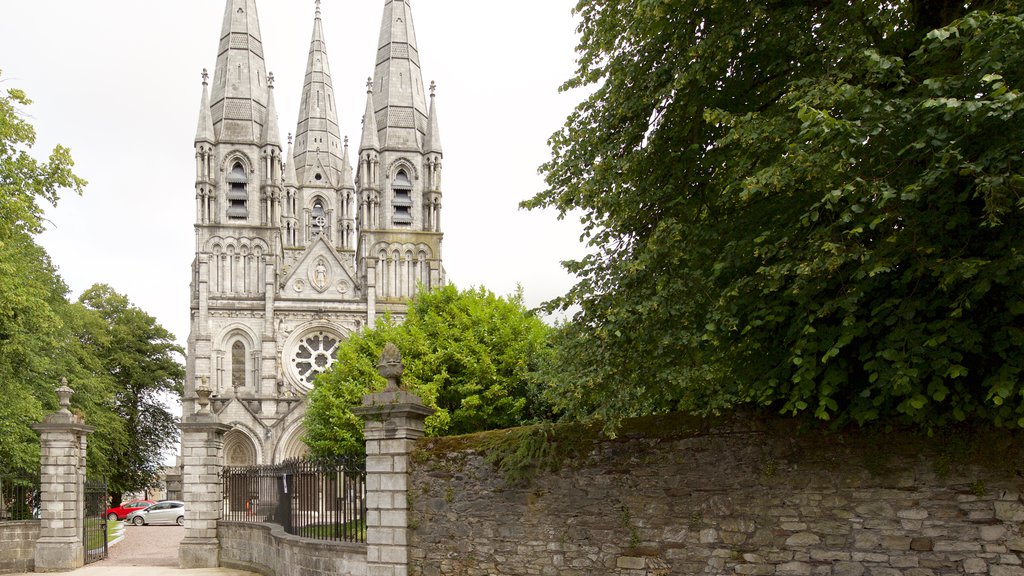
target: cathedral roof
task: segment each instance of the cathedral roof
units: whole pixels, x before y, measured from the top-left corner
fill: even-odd
[[[219,142],[230,142],[259,144],[263,133],[263,126],[266,120],[269,92],[257,9],[255,0],[227,0],[211,99],[211,113],[215,134]]]
[[[374,106],[380,141],[383,148],[421,150],[423,136],[427,129],[427,111],[417,43],[409,0],[387,0],[383,14],[374,79]]]
[[[310,184],[311,173],[318,164],[325,166],[332,172],[329,176],[330,180],[337,183],[342,179],[343,164],[342,159],[342,149],[337,110],[321,17],[320,1],[317,5],[296,134],[294,162],[299,184]]]

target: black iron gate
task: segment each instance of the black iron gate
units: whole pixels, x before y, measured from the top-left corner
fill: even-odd
[[[105,513],[107,508],[107,495],[106,484],[104,480],[86,482],[84,492],[83,538],[85,563],[89,564],[105,559],[108,551],[107,540],[108,525]]]

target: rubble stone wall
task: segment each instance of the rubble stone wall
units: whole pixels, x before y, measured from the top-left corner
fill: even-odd
[[[491,436],[421,440],[414,455],[410,495],[411,573],[416,576],[459,576],[522,575],[559,576],[609,575],[630,576],[715,574],[750,576],[1024,576],[1024,507],[1020,435],[994,433],[984,438],[933,437],[898,433],[873,435],[808,432],[789,422],[753,421],[701,426],[670,418],[646,423],[639,431],[625,430],[618,439],[585,441],[575,448],[575,456],[548,463],[524,481],[511,485],[487,458]]]

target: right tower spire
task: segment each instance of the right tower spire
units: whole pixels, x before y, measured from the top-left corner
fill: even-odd
[[[384,305],[403,303],[420,289],[430,289],[444,284],[444,272],[441,260],[441,144],[432,82],[429,113],[420,64],[420,55],[409,0],[385,0],[374,75],[368,86],[367,107],[364,115],[357,180],[359,192],[360,265],[367,287]]]

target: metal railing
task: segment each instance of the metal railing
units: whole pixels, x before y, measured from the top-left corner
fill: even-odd
[[[0,522],[32,520],[40,519],[41,497],[38,478],[15,476],[0,476]]]
[[[312,539],[353,542],[365,542],[366,493],[365,488],[365,458],[344,457],[342,458],[290,460],[278,465],[239,467],[226,467],[223,471],[223,520],[238,522],[268,522],[280,524],[287,533]]]

